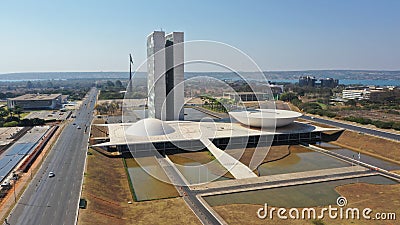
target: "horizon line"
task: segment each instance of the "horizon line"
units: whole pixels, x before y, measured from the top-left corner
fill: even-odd
[[[261,70],[262,73],[263,72],[300,72],[319,71],[355,71],[376,72],[400,72],[400,69],[391,70],[389,69],[306,69],[302,70]],[[33,73],[129,73],[129,71],[26,71],[22,72],[4,72],[0,73],[0,75],[16,74]],[[186,71],[184,72],[195,73],[232,73],[234,72],[228,71]],[[238,71],[236,72],[249,73],[254,73],[261,72],[259,71]],[[148,71],[135,71],[135,73],[137,72],[141,73],[145,73]]]

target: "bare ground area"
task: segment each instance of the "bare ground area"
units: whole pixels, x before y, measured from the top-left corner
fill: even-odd
[[[379,120],[387,122],[391,122],[391,121],[395,122],[399,122],[400,120],[400,116],[399,114],[389,113],[387,111],[383,110],[343,110],[335,112],[340,116],[343,117],[353,116],[356,117],[360,117],[367,118],[373,120]]]
[[[82,198],[86,199],[88,203],[86,209],[80,209],[79,212],[78,224],[83,225],[116,224],[114,225],[135,224],[201,224],[198,220],[180,197],[168,199],[140,202],[134,202],[129,187],[128,179],[124,167],[123,162],[121,158],[110,158],[92,150],[88,150],[93,154],[88,156],[82,194]],[[128,204],[129,200],[133,204]]]
[[[336,190],[343,196],[347,197],[348,205],[345,207],[357,207],[362,210],[367,207],[372,208],[371,218],[378,212],[396,212],[396,220],[388,220],[384,221],[359,219],[361,220],[352,220],[328,219],[328,214],[325,212],[325,217],[320,224],[361,224],[381,225],[388,224],[399,224],[400,206],[400,184],[390,185],[380,185],[360,183],[337,186]],[[266,219],[259,219],[256,214],[261,205],[243,204],[230,204],[232,205],[227,205],[212,207],[228,224],[292,224],[296,225],[311,224],[319,224],[314,221],[308,220],[279,220],[275,211],[274,220]],[[322,208],[317,206],[316,212],[320,212]],[[301,211],[302,207],[298,209]],[[270,208],[274,206],[269,206]]]
[[[363,134],[346,130],[341,135],[337,140],[332,142],[334,144],[354,150],[359,151],[372,156],[394,162],[399,164],[400,160],[400,142],[393,141],[385,139],[372,136],[371,135]]]

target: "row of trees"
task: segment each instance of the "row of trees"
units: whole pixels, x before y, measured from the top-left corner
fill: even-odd
[[[125,88],[120,80],[115,81],[115,84],[113,81],[109,80],[104,83],[99,83],[98,82],[97,87],[101,89],[99,97],[100,100],[115,99],[122,99],[124,98],[124,94]]]
[[[337,116],[337,114],[336,113],[329,110],[323,109],[321,105],[319,103],[315,102],[311,102],[303,103],[300,99],[296,98],[290,101],[293,105],[297,106],[297,107],[307,113],[323,116],[326,116],[332,118]]]
[[[18,106],[16,106],[16,107],[12,109],[0,108],[0,127],[4,127],[25,126],[32,126],[43,125],[45,124],[45,120],[37,118],[29,119],[22,119],[21,121],[21,115],[23,112],[22,108]]]
[[[334,92],[337,92],[342,91],[340,90],[344,88],[336,87],[338,88],[316,87],[300,86],[297,84],[287,84],[286,83],[285,88],[286,93],[291,93],[289,92],[295,93],[299,96],[305,96],[310,95],[324,97],[328,97],[332,96]]]
[[[18,117],[17,116],[18,121],[20,120],[20,116],[23,112],[21,107],[17,106],[14,107],[16,108],[10,109],[6,109],[5,107],[1,108],[0,109],[0,117],[4,118],[5,117],[14,118],[13,114],[14,115],[17,115]]]
[[[124,97],[124,93],[117,91],[105,90],[101,90],[99,97],[100,100],[104,100],[117,99],[123,99]]]
[[[37,126],[44,125],[46,120],[37,118],[29,119],[24,119],[19,121],[13,120],[6,122],[8,121],[3,118],[0,118],[0,127],[7,127],[24,126]]]
[[[362,117],[358,117],[350,116],[344,118],[345,120],[362,124],[366,125],[369,124],[375,125],[376,127],[386,129],[391,129],[400,130],[400,122],[395,122],[391,121],[389,122],[377,120],[373,120],[366,118]]]
[[[210,110],[217,112],[220,112],[227,113],[230,109],[234,103],[233,100],[224,98],[217,99],[208,95],[204,95],[200,96],[200,100],[201,99],[203,103],[203,107]]]
[[[117,111],[121,110],[121,105],[120,103],[116,101],[111,101],[113,102],[106,102],[96,105],[95,109],[97,110],[99,114],[115,114]]]
[[[115,88],[124,89],[125,87],[121,81],[119,80],[117,80],[114,82],[110,80],[108,80],[104,83],[97,83],[97,88],[104,89],[111,89]]]

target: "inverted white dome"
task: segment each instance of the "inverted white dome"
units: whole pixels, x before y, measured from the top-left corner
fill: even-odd
[[[293,122],[298,117],[302,116],[302,114],[297,112],[286,110],[262,109],[257,109],[259,110],[249,111],[229,112],[230,115],[241,123],[249,126],[256,127],[262,127],[267,128],[280,127],[285,126]]]
[[[152,118],[145,118],[135,123],[128,128],[125,132],[127,135],[142,136],[151,136],[166,135],[175,132],[175,129],[173,128],[168,124],[158,119]]]

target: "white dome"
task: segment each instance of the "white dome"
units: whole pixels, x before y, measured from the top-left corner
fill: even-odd
[[[145,118],[135,123],[128,128],[125,132],[127,135],[142,136],[151,136],[166,135],[175,132],[175,129],[173,128],[168,124],[158,119],[152,118]]]
[[[267,128],[280,127],[285,126],[291,123],[297,118],[303,114],[297,112],[286,110],[262,109],[257,109],[259,110],[249,111],[229,112],[230,115],[241,123],[249,126],[256,127],[262,127]]]

